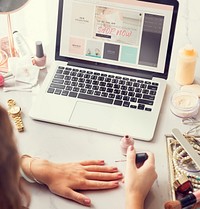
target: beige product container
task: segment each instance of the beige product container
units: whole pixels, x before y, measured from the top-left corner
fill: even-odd
[[[193,83],[194,79],[195,71],[197,56],[197,51],[190,45],[186,45],[186,46],[180,49],[179,52],[177,63],[177,67],[175,77],[176,82],[181,85],[189,85]]]

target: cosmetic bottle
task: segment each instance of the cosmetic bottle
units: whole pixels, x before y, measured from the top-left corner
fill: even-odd
[[[41,69],[47,68],[46,67],[46,55],[44,55],[44,53],[43,46],[41,41],[36,41],[36,49],[35,64]]]
[[[190,45],[186,45],[186,46],[180,49],[179,51],[177,63],[176,73],[175,78],[176,82],[180,85],[188,85],[193,83],[194,79],[196,62],[197,58],[197,51]]]
[[[23,36],[20,32],[16,31],[14,31],[13,34],[13,36],[15,48],[17,52],[20,57],[28,57],[33,58],[33,54],[28,44]]]
[[[122,139],[121,137],[120,143],[121,151],[123,155],[126,155],[127,154],[127,150],[129,146],[134,144],[134,142],[133,138],[128,135],[125,135]]]
[[[3,75],[0,74],[0,86],[1,88],[4,84],[4,79]]]

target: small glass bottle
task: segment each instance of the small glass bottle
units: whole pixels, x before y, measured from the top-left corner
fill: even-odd
[[[134,145],[134,141],[132,137],[128,135],[125,135],[122,139],[121,137],[120,144],[122,154],[126,156],[128,147],[131,145]]]
[[[36,66],[37,66],[41,69],[47,68],[46,67],[46,55],[44,54],[42,42],[40,41],[36,41],[36,51],[35,62]]]
[[[176,82],[181,85],[189,85],[193,83],[194,79],[196,62],[197,58],[197,51],[190,45],[186,45],[186,46],[180,49],[179,52],[178,56],[176,73],[175,78]]]

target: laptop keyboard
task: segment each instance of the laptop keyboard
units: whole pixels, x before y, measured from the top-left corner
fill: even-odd
[[[118,75],[104,73],[102,72],[95,72],[88,70],[79,69],[71,67],[67,67],[59,66],[49,87],[47,91],[48,93],[77,98],[83,99],[120,106],[142,110],[151,111],[153,106],[159,83],[141,79],[130,77],[126,77]]]

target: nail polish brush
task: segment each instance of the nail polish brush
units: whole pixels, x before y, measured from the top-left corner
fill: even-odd
[[[147,153],[136,153],[136,164],[140,163],[144,163],[144,160],[145,162],[148,158],[148,157]],[[117,160],[114,162],[126,162],[126,159],[122,160]]]

